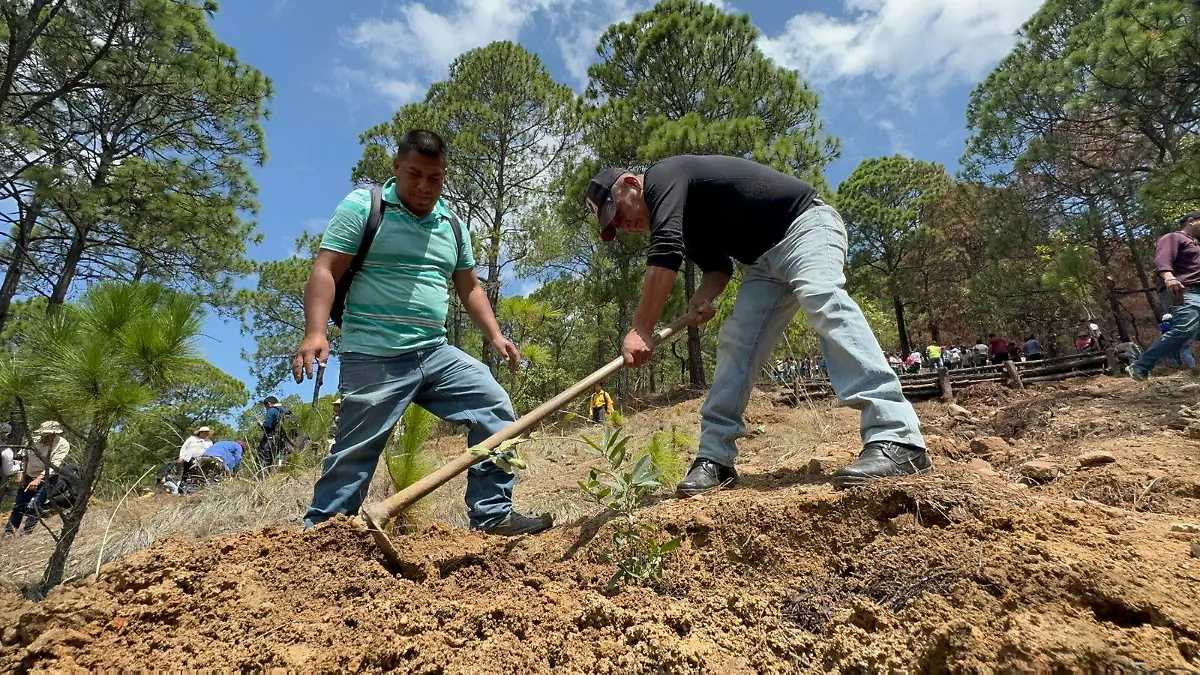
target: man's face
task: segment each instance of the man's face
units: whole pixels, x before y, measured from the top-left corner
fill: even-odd
[[[1191,236],[1196,238],[1200,238],[1200,218],[1195,218],[1187,221],[1184,225],[1182,229]]]
[[[196,434],[201,438],[203,439],[207,439],[210,437],[211,433],[210,431],[201,431]]]
[[[644,199],[641,182],[634,176],[627,174],[617,181],[612,188],[612,196],[617,209],[611,224],[616,228],[634,232],[641,232],[648,231],[650,223],[649,212]]]
[[[43,443],[49,443],[55,438],[56,434],[54,433],[44,433],[40,435],[40,441]]]
[[[410,151],[406,155],[397,157],[394,161],[394,171],[398,196],[405,205],[422,216],[431,212],[442,192],[445,178],[445,169],[444,160],[428,157],[418,152]]]

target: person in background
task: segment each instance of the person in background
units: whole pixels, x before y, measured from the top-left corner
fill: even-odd
[[[604,382],[602,381],[595,385],[593,394],[591,395],[589,403],[589,414],[592,421],[598,424],[605,424],[608,415],[612,413],[614,409],[614,403],[612,398],[604,388]]]
[[[898,376],[902,374],[903,366],[903,361],[894,352],[888,356],[889,366]]]
[[[1074,346],[1079,354],[1087,354],[1095,351],[1095,341],[1088,331],[1079,331],[1074,340]]]
[[[927,346],[926,353],[930,366],[931,370],[939,370],[944,364],[942,357],[942,347],[936,344],[931,344]]]
[[[947,364],[950,369],[957,369],[962,366],[963,352],[958,346],[952,346],[947,353]]]
[[[12,433],[12,425],[4,422],[0,427],[0,451],[0,506],[12,490],[18,469],[18,465],[15,459],[14,449],[10,444],[9,438]]]
[[[976,367],[987,365],[990,354],[990,348],[983,338],[979,337],[976,342],[973,349],[974,359],[974,364]]]
[[[1010,356],[1008,348],[1008,342],[1003,338],[998,336],[994,333],[988,334],[988,351],[993,365],[999,364],[1009,360]]]
[[[1023,344],[1025,356],[1028,361],[1042,360],[1044,356],[1041,345],[1033,335],[1029,335],[1025,339]]]
[[[1127,368],[1134,380],[1145,380],[1158,360],[1175,355],[1197,338],[1200,327],[1200,210],[1185,213],[1177,221],[1178,230],[1165,234],[1156,242],[1155,261],[1156,284],[1166,311],[1172,314],[1172,328]]]
[[[1092,337],[1094,350],[1102,352],[1107,349],[1109,342],[1098,325],[1095,323],[1089,323],[1089,335]]]
[[[37,437],[28,451],[23,471],[18,476],[18,490],[14,507],[5,529],[5,536],[12,536],[24,524],[23,532],[28,534],[35,528],[44,509],[58,469],[69,454],[70,444],[62,435],[65,429],[58,421],[45,421],[34,431]]]
[[[922,357],[919,351],[914,350],[906,357],[905,362],[906,369],[909,374],[919,374],[921,369]]]
[[[280,424],[286,410],[275,396],[268,396],[263,401],[265,412],[262,424],[264,433],[259,443],[256,455],[260,468],[264,470],[274,465],[280,439],[277,433],[282,430]]]
[[[207,426],[201,426],[195,430],[194,434],[189,436],[182,444],[178,455],[178,460],[185,463],[192,462],[204,454],[205,451],[212,445],[211,434],[211,428]]]
[[[235,471],[242,459],[247,447],[244,441],[239,440],[235,441],[221,441],[214,443],[206,449],[201,458],[201,467],[207,476],[211,471],[210,464],[213,460],[219,463],[218,474]]]
[[[1010,360],[1015,361],[1021,361],[1022,358],[1020,350],[1014,341],[1007,341],[1007,347]]]

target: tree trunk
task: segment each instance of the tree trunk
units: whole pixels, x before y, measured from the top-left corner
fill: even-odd
[[[689,326],[687,330],[687,341],[689,380],[690,385],[694,388],[707,388],[706,377],[703,362],[700,328],[695,326]],[[685,263],[685,289],[687,299],[689,303],[696,289],[696,278],[695,265],[688,259]]]
[[[1095,233],[1098,260],[1103,270],[1108,304],[1121,342],[1126,342],[1130,340],[1128,327],[1124,319],[1121,315],[1121,307],[1115,281],[1109,269],[1110,256],[1102,227],[1097,227]]]
[[[64,304],[72,282],[85,249],[90,227],[75,226],[70,246],[63,260],[63,267],[53,289],[47,310],[51,313]]]
[[[100,471],[102,457],[107,441],[110,428],[104,425],[100,419],[93,419],[85,445],[84,456],[79,476],[79,484],[76,488],[76,500],[70,509],[62,514],[62,528],[52,554],[47,564],[42,582],[37,589],[40,597],[45,597],[49,590],[61,583],[71,548],[84,518],[96,479]]]
[[[28,258],[28,249],[34,228],[42,210],[42,203],[35,198],[33,202],[26,207],[17,225],[13,240],[13,248],[12,253],[3,283],[0,287],[0,330],[2,330],[7,321],[12,301],[18,290],[25,263]]]
[[[905,325],[904,305],[898,293],[893,293],[893,301],[895,314],[896,318],[901,352],[906,355],[911,353],[911,347]]]

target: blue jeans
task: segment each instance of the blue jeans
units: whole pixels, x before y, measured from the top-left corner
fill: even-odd
[[[1188,350],[1187,357],[1191,356],[1189,346],[1191,341],[1195,340],[1200,329],[1200,287],[1188,288],[1184,293],[1182,302],[1178,302],[1168,293],[1162,293],[1163,304],[1173,316],[1173,327],[1139,357],[1130,368],[1140,375],[1147,375],[1161,359],[1182,358],[1181,350]]]
[[[831,207],[818,204],[802,214],[791,224],[782,241],[745,270],[731,316],[724,322],[719,336],[716,370],[711,388],[701,410],[702,424],[698,456],[731,467],[737,456],[736,440],[747,435],[743,417],[755,376],[800,308],[818,334],[832,387],[842,402],[861,411],[860,428],[862,442],[891,441],[925,447],[915,412],[903,395],[898,381],[862,312],[846,291],[843,268],[847,250],[847,234],[840,215]]]
[[[444,420],[469,426],[468,445],[475,446],[516,419],[508,396],[483,364],[448,344],[431,349],[392,357],[381,357],[352,353],[340,355],[340,388],[342,403],[336,439],[329,456],[325,459],[323,473],[315,485],[313,501],[304,518],[307,528],[339,514],[356,515],[365,497],[380,456],[394,428],[407,406],[414,402]],[[512,491],[515,478],[487,460],[468,469],[466,500],[471,527],[484,528],[500,523],[512,510]]]
[[[17,529],[21,528],[24,520],[23,532],[28,533],[33,531],[38,523],[42,514],[45,510],[49,497],[49,490],[52,486],[57,476],[51,476],[44,478],[37,488],[32,491],[26,489],[31,482],[31,477],[26,476],[19,486],[14,502],[14,506],[5,529],[5,534],[14,534]]]

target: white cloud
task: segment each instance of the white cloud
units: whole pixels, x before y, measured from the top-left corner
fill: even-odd
[[[351,56],[367,62],[363,65],[337,65],[331,71],[329,80],[317,86],[318,91],[342,98],[351,104],[364,91],[373,91],[395,106],[420,99],[429,84],[445,77],[452,61],[463,52],[497,41],[518,39],[520,32],[537,12],[571,0],[438,0],[427,5],[420,2],[408,2],[389,15],[397,18],[365,17],[352,26],[340,28],[338,33],[343,44],[351,48]]]
[[[804,78],[821,84],[869,75],[903,84],[918,81],[933,89],[955,81],[976,82],[1013,47],[1015,30],[1038,9],[1043,0],[843,0],[846,17],[840,18],[818,13],[801,13],[791,18],[780,35],[761,38],[760,46],[774,61],[799,70]]]

